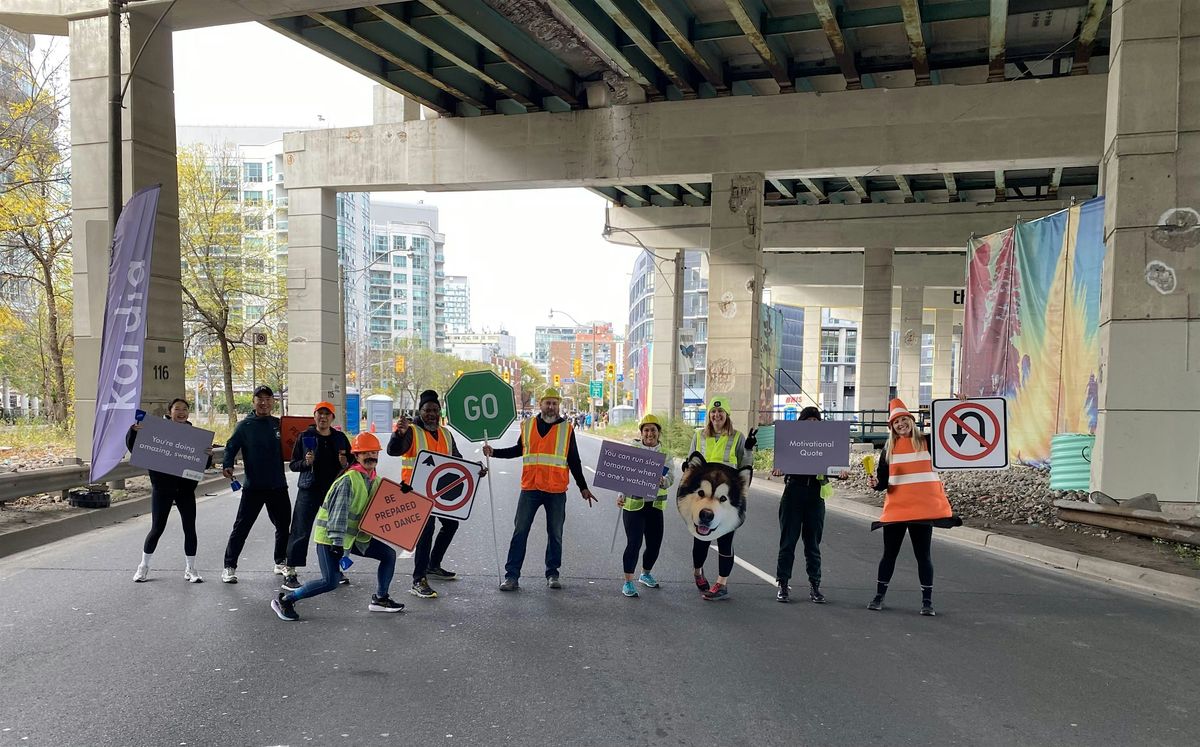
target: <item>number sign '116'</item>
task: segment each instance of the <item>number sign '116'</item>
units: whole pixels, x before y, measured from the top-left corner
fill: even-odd
[[[516,419],[516,410],[512,388],[493,372],[489,370],[465,373],[457,379],[446,395],[446,404],[449,423],[469,440],[475,442],[500,437]]]

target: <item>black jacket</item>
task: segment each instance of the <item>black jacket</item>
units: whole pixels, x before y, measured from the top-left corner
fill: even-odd
[[[260,417],[252,413],[238,423],[225,448],[222,468],[232,469],[240,452],[245,470],[244,488],[248,490],[287,490],[287,484],[283,467],[284,462],[281,452],[281,434],[279,418],[271,415]]]
[[[164,490],[193,492],[199,482],[175,475],[151,470],[147,470],[152,487],[156,490]],[[139,433],[131,426],[126,437],[127,450],[131,453]],[[206,469],[211,468],[214,463],[210,454],[207,461]]]
[[[295,441],[289,466],[291,471],[299,473],[298,485],[299,489],[323,498],[343,468],[338,453],[344,452],[349,462],[351,444],[345,433],[337,430],[332,430],[328,436],[321,436],[314,425],[310,425]],[[314,451],[314,461],[311,466],[306,463],[303,441],[306,436],[311,437],[315,436],[317,442]]]

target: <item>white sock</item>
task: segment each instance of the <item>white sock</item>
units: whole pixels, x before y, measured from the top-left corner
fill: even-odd
[[[195,571],[195,556],[185,556],[186,570],[191,571]]]
[[[152,553],[147,553],[143,552],[142,555],[141,565],[149,568],[151,564]]]

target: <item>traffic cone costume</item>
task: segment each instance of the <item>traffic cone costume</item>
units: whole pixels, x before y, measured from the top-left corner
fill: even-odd
[[[926,449],[915,451],[910,438],[897,438],[888,464],[889,468],[884,508],[878,524],[919,521],[931,522],[952,517],[953,513],[940,478],[933,468],[930,452]],[[893,399],[889,406],[889,426],[900,417],[913,418],[901,399]]]

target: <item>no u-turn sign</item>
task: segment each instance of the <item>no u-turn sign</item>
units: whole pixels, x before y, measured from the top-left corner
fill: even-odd
[[[934,427],[930,440],[934,468],[938,470],[969,469],[1006,469],[1009,465],[1007,435],[1006,401],[1001,397],[964,400],[950,399],[933,400],[931,413]]]

